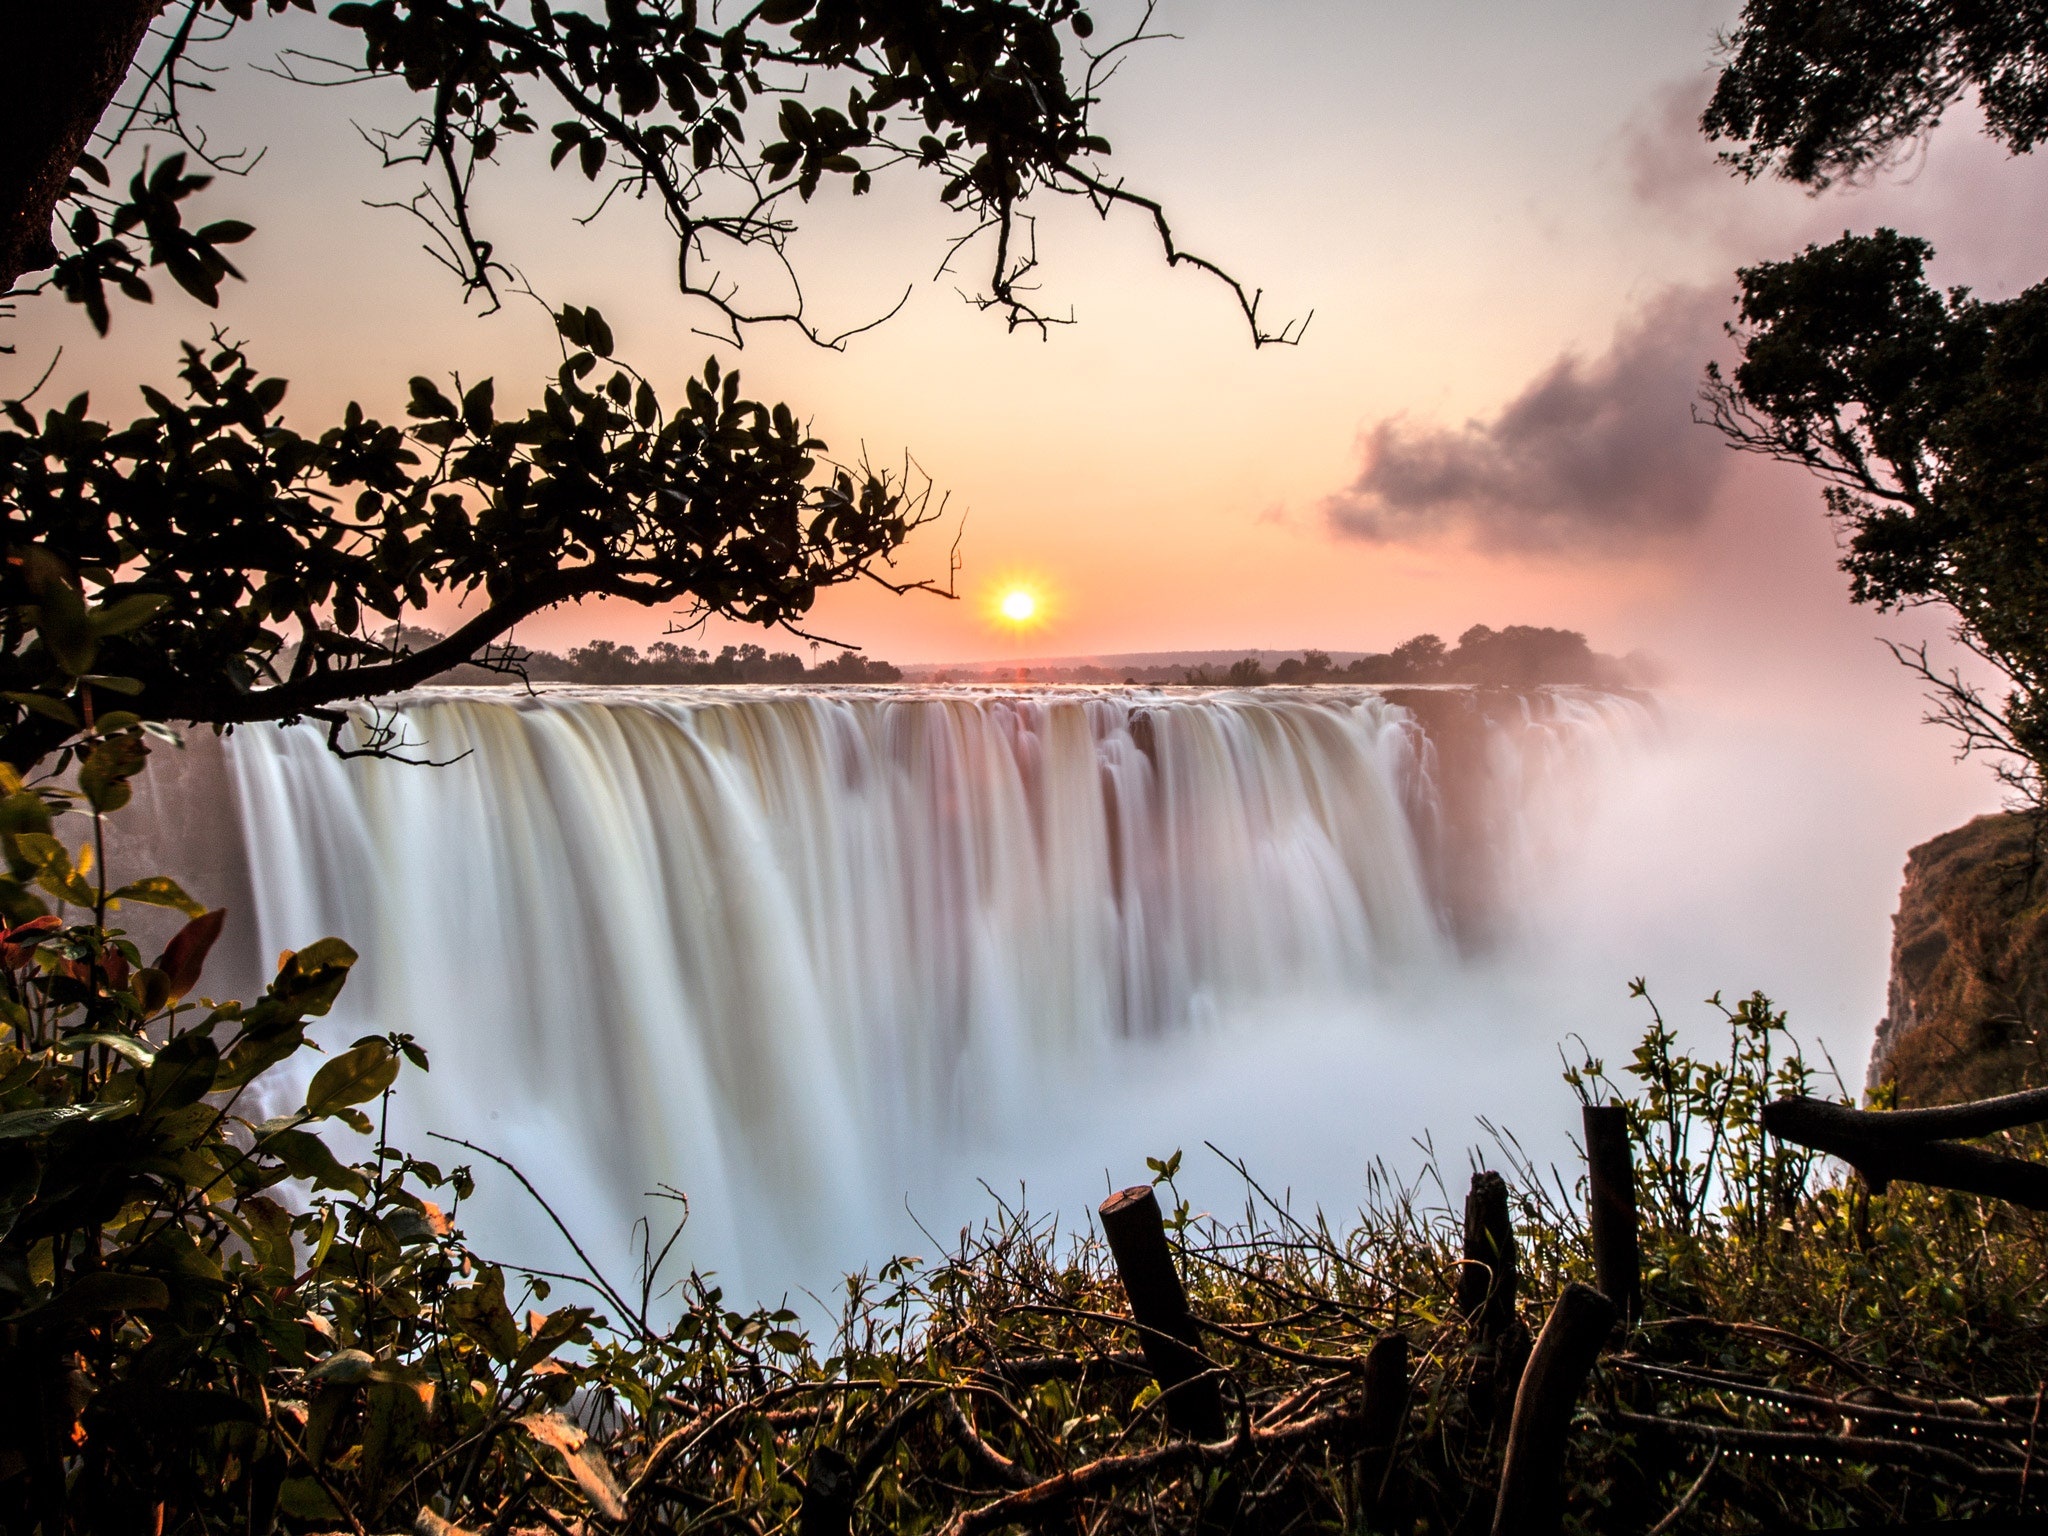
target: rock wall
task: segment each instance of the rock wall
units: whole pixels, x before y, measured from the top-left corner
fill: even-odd
[[[1880,1024],[1868,1073],[1868,1087],[1896,1082],[1900,1107],[1982,1098],[2048,1082],[2048,846],[2038,841],[2035,823],[2023,816],[1992,814],[1932,839],[1909,853],[1895,925],[1887,1017]]]

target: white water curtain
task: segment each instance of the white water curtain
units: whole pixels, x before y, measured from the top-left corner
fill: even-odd
[[[458,1127],[514,1157],[546,1189],[597,1225],[619,1226],[658,1184],[687,1188],[697,1202],[692,1245],[715,1256],[802,1249],[805,1227],[889,1201],[906,1167],[1046,1102],[1123,1040],[1202,1028],[1270,995],[1363,990],[1453,956],[1425,852],[1443,835],[1424,740],[1407,713],[1366,690],[1219,692],[678,689],[633,690],[425,690],[397,703],[406,736],[447,768],[336,758],[313,727],[240,730],[229,748],[266,952],[339,933],[364,952],[331,1034],[404,1029],[433,1051],[432,1077],[407,1089],[411,1124]],[[1514,803],[1570,785],[1573,756],[1607,749],[1620,701],[1541,693],[1488,739],[1488,773]],[[1504,872],[1541,855],[1505,833]]]

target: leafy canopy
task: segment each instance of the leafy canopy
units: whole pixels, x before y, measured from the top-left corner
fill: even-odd
[[[221,333],[184,351],[181,398],[144,387],[148,413],[120,426],[82,395],[60,408],[7,402],[0,461],[0,759],[26,769],[112,706],[152,721],[325,720],[342,746],[348,702],[407,687],[465,660],[516,673],[521,655],[502,641],[520,620],[556,604],[603,596],[797,630],[824,587],[864,577],[907,591],[886,572],[898,548],[934,511],[922,477],[833,462],[793,409],[742,398],[737,375],[710,360],[673,409],[617,353],[611,326],[594,308],[556,309],[563,354],[537,406],[506,410],[494,382],[414,377],[399,425],[351,405],[339,423],[309,429],[283,415],[286,381],[261,375],[244,344]],[[471,205],[480,178],[522,142],[614,196],[654,202],[676,235],[676,282],[735,343],[756,323],[791,323],[820,344],[840,345],[807,318],[789,247],[799,209],[830,181],[861,195],[889,169],[927,177],[993,253],[982,302],[1017,324],[1051,325],[1029,300],[1036,247],[1025,205],[1044,192],[1137,206],[1151,218],[1168,260],[1213,272],[1233,289],[1258,341],[1293,339],[1259,330],[1256,296],[1176,244],[1159,206],[1100,173],[1110,147],[1089,125],[1100,88],[1145,27],[1099,47],[1078,0],[770,0],[724,20],[690,0],[609,0],[599,13],[489,0],[375,0],[338,6],[330,20],[353,59],[286,52],[283,71],[327,84],[394,82],[419,108],[410,120],[368,133],[389,166],[416,168],[428,181],[406,204],[467,290],[495,298],[515,277]],[[78,302],[105,334],[116,294],[148,302],[157,268],[209,307],[238,272],[225,251],[256,233],[243,221],[190,222],[184,207],[232,164],[184,118],[202,45],[256,19],[256,0],[180,0],[159,57],[144,62],[63,187],[48,274],[27,287]],[[757,304],[719,274],[735,248],[769,252],[787,283]],[[404,644],[405,622],[441,596],[465,600],[461,627],[420,650]],[[121,194],[108,159],[148,131],[180,138],[185,148],[135,170]],[[391,748],[374,726],[353,751]],[[306,0],[264,0],[273,14]]]
[[[36,418],[19,405],[0,439],[0,496],[13,542],[31,541],[43,558],[9,568],[15,599],[0,675],[17,720],[0,738],[0,759],[30,762],[82,722],[72,699],[78,688],[119,689],[143,718],[227,722],[311,715],[340,724],[337,702],[413,683],[485,649],[519,619],[554,604],[603,595],[654,605],[687,601],[726,617],[774,625],[800,621],[822,587],[858,574],[892,553],[926,514],[926,502],[879,473],[838,468],[818,475],[820,444],[787,409],[742,399],[739,376],[709,363],[671,414],[644,377],[610,357],[613,342],[600,314],[569,308],[559,318],[566,354],[539,406],[500,420],[489,378],[452,397],[426,378],[414,378],[406,426],[384,424],[351,405],[341,422],[312,437],[284,424],[285,381],[260,376],[240,346],[186,347],[184,401],[144,387],[150,412],[121,429],[91,417],[86,396]],[[73,572],[116,614],[151,609],[141,626],[71,651],[26,620],[30,606],[79,602]],[[412,652],[367,637],[445,591],[483,597],[478,613],[452,635]]]
[[[1940,680],[1939,718],[1963,731],[1963,743],[2016,757],[2007,778],[2038,804],[2048,749],[2048,282],[2006,301],[1982,301],[1959,289],[1942,294],[1923,275],[1932,248],[1920,240],[1880,229],[1739,272],[1742,361],[1727,378],[1710,369],[1707,393],[1713,421],[1741,448],[1802,465],[1824,480],[1827,505],[1847,536],[1841,565],[1851,578],[1853,599],[1890,609],[1941,602],[1957,614],[1959,639],[2010,679],[2011,693],[1996,703],[1954,676]],[[1904,653],[1926,673],[1925,651]]]
[[[1816,187],[1884,165],[1906,152],[1936,126],[1949,106],[1974,90],[1989,133],[2016,153],[2030,151],[2048,135],[2048,7],[2039,0],[2013,0],[1995,5],[1976,0],[1748,0],[1736,29],[1722,42],[1724,68],[1701,123],[1710,138],[1735,141],[1726,158],[1748,177],[1771,171]]]

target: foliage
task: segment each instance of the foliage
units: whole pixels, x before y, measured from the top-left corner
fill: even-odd
[[[1969,0],[1747,0],[1738,26],[1722,42],[1723,70],[1701,123],[1710,138],[1737,141],[1725,158],[1748,177],[1771,171],[1816,187],[1888,164],[1907,152],[1937,125],[1947,107],[1974,90],[1989,133],[2017,153],[2033,149],[2048,133],[2048,8],[2036,0],[1993,6]]]
[[[92,417],[84,395],[38,420],[18,404],[0,438],[0,502],[10,546],[33,541],[38,557],[1,573],[0,682],[16,721],[0,738],[0,756],[31,763],[77,726],[78,677],[99,666],[142,717],[222,723],[312,715],[339,726],[338,701],[415,682],[480,652],[499,669],[517,668],[517,653],[485,651],[519,619],[552,605],[602,594],[648,604],[692,602],[702,611],[769,625],[801,620],[820,590],[886,561],[927,514],[926,501],[877,471],[819,468],[823,447],[788,410],[743,399],[738,376],[710,363],[670,414],[646,379],[617,359],[602,315],[570,307],[557,317],[565,355],[539,406],[501,418],[490,378],[449,395],[425,377],[412,380],[407,426],[385,425],[352,404],[341,422],[313,436],[289,428],[279,410],[287,385],[259,374],[241,346],[187,347],[182,403],[146,387],[150,412],[121,429]],[[153,604],[141,623],[105,638],[94,660],[74,667],[22,618],[28,608],[51,603]],[[482,610],[451,635],[419,651],[379,643],[369,632],[446,592],[483,596]]]
[[[723,646],[717,654],[663,640],[652,645],[644,656],[633,646],[598,640],[570,650],[566,658],[537,652],[527,657],[523,668],[530,679],[595,684],[784,683],[884,683],[901,681],[901,671],[886,661],[871,660],[850,649],[807,667],[800,656],[787,652],[769,652],[762,646],[746,643]]]
[[[2048,507],[2043,470],[2048,464],[2048,283],[2001,302],[1934,290],[1923,274],[1931,250],[1925,242],[1881,229],[1740,271],[1741,362],[1728,378],[1710,369],[1707,394],[1714,423],[1743,449],[1802,465],[1824,480],[1828,507],[1846,537],[1841,567],[1851,576],[1853,599],[1888,609],[1940,602],[1957,615],[1956,637],[2010,684],[2003,700],[1989,699],[1957,675],[1937,675],[1922,649],[1900,653],[1936,687],[1937,718],[1957,729],[1964,747],[2003,755],[2009,784],[2038,806],[2048,749]]]
[[[1630,1099],[1590,1054],[1563,1074],[1583,1103],[1624,1102],[1629,1107],[1631,1138],[1638,1148],[1641,1214],[1654,1230],[1684,1241],[1713,1230],[1753,1244],[1792,1212],[1807,1192],[1817,1154],[1790,1143],[1775,1143],[1762,1131],[1761,1108],[1770,1098],[1812,1095],[1815,1075],[1795,1046],[1790,1055],[1777,1055],[1786,1038],[1786,1017],[1758,992],[1728,1008],[1717,995],[1707,1001],[1724,1016],[1729,1034],[1726,1057],[1700,1057],[1684,1050],[1639,977],[1629,990],[1650,1005],[1652,1020],[1624,1070],[1641,1085],[1640,1097]]]
[[[1179,678],[1148,676],[1146,680],[1243,687],[1264,685],[1449,683],[1525,687],[1551,684],[1626,687],[1638,682],[1638,662],[1593,653],[1584,635],[1574,631],[1515,625],[1497,631],[1485,625],[1473,625],[1460,636],[1457,646],[1449,648],[1435,634],[1422,634],[1400,643],[1391,652],[1362,655],[1341,666],[1326,652],[1312,649],[1280,661],[1269,674],[1257,657],[1245,657],[1218,675],[1203,667],[1183,669]]]
[[[831,184],[865,195],[879,176],[901,167],[925,174],[968,227],[958,246],[986,234],[991,257],[983,306],[1000,308],[1012,327],[1058,323],[1033,306],[1036,236],[1024,209],[1035,193],[1085,197],[1103,214],[1129,204],[1153,221],[1169,261],[1209,270],[1232,287],[1258,342],[1291,340],[1295,327],[1271,335],[1258,327],[1258,298],[1174,242],[1159,206],[1104,172],[1111,146],[1090,125],[1099,94],[1124,49],[1148,36],[1149,11],[1126,37],[1091,44],[1096,26],[1077,0],[877,5],[861,0],[774,0],[727,20],[692,0],[623,0],[595,14],[534,1],[519,10],[491,0],[351,0],[330,14],[352,59],[295,48],[282,57],[283,72],[322,85],[394,81],[415,99],[415,117],[368,133],[389,167],[417,167],[427,181],[403,206],[427,225],[435,254],[473,291],[496,297],[512,274],[475,203],[480,178],[521,145],[596,185],[602,200],[653,201],[676,235],[678,289],[713,311],[734,341],[755,322],[791,323],[819,342],[836,342],[808,319],[789,253],[795,208]],[[69,245],[49,279],[106,329],[106,287],[146,300],[143,266],[162,264],[189,293],[212,305],[227,267],[212,248],[240,236],[216,224],[185,234],[174,203],[207,183],[166,162],[118,201],[102,158],[82,159],[57,213]],[[205,47],[255,16],[256,0],[180,0],[158,56],[139,75],[105,149],[141,128],[171,134],[204,153],[178,94]],[[766,250],[790,279],[781,302],[745,303],[729,281],[732,255],[747,248]],[[273,14],[310,0],[264,0]]]
[[[1926,646],[1891,648],[1931,688],[1932,719],[1957,731],[1963,752],[1989,752],[2021,806],[2047,810],[2048,710],[2042,624],[2048,565],[2041,527],[2040,466],[2048,455],[2048,284],[1998,304],[1935,291],[1923,278],[1928,244],[1883,229],[1740,272],[1743,361],[1729,380],[1710,367],[1705,393],[1712,420],[1738,448],[1804,465],[1824,481],[1829,509],[1848,537],[1853,598],[1888,608],[1939,601],[1957,613],[1955,637],[2010,682],[2002,701],[1930,662]],[[2048,10],[2037,0],[1996,7],[1955,0],[1747,0],[1701,126],[1709,137],[1736,143],[1722,158],[1750,177],[1769,171],[1813,187],[1893,163],[1928,136],[1949,106],[1974,89],[1987,133],[2018,155],[2048,137]]]
[[[611,325],[593,308],[554,310],[563,356],[536,404],[502,413],[494,381],[412,377],[404,424],[386,424],[353,403],[337,424],[295,428],[282,412],[286,381],[263,376],[239,340],[185,347],[182,400],[145,386],[148,413],[125,426],[94,415],[85,395],[36,416],[27,390],[0,431],[0,550],[46,552],[0,579],[0,759],[32,766],[84,721],[93,690],[126,691],[142,718],[222,725],[313,716],[340,732],[344,702],[406,687],[463,662],[516,674],[521,657],[503,639],[522,618],[558,604],[606,596],[798,632],[822,588],[856,579],[940,591],[886,574],[906,536],[935,513],[921,476],[832,463],[795,411],[741,398],[738,375],[709,360],[673,411],[617,352]],[[394,128],[367,131],[390,166],[419,166],[432,183],[408,203],[469,293],[523,291],[471,203],[480,178],[514,145],[551,143],[550,164],[662,209],[677,239],[677,283],[736,345],[753,323],[790,323],[823,346],[841,344],[807,319],[789,250],[799,208],[830,182],[860,194],[889,169],[937,180],[940,198],[994,249],[984,302],[1016,324],[1051,325],[1031,304],[1037,247],[1025,206],[1040,193],[1088,198],[1103,215],[1127,203],[1151,218],[1169,264],[1191,263],[1229,284],[1259,342],[1293,339],[1259,329],[1257,296],[1175,243],[1161,208],[1101,171],[1111,147],[1090,128],[1099,89],[1147,28],[1101,43],[1077,0],[875,5],[862,0],[772,0],[725,21],[692,0],[620,0],[597,13],[489,0],[362,0],[337,7],[328,21],[361,55],[354,63],[289,49],[280,68],[327,85],[384,81],[408,94],[419,114]],[[33,123],[19,138],[61,158],[60,249],[37,230],[5,247],[47,254],[47,276],[13,292],[62,294],[107,331],[113,295],[148,302],[155,270],[214,307],[248,223],[187,216],[219,171],[247,163],[211,148],[182,105],[203,82],[205,47],[256,19],[257,0],[178,0],[159,42],[81,153],[92,124]],[[156,605],[108,643],[99,683],[31,644],[28,614],[65,586],[83,603]],[[5,71],[33,67],[37,47],[76,50],[125,37],[112,7],[67,29],[23,26]],[[754,304],[724,274],[734,247],[766,251],[790,282],[781,298]],[[447,598],[463,600],[468,617],[438,644],[415,651],[379,638]],[[183,146],[153,162],[132,140],[151,132]],[[7,206],[0,221],[48,220],[51,209]],[[310,8],[309,0],[263,0],[268,13]],[[22,111],[100,111],[105,99]]]

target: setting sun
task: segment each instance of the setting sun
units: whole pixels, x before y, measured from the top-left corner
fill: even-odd
[[[999,602],[999,611],[1003,618],[1013,623],[1025,623],[1037,614],[1038,602],[1034,594],[1023,588],[1014,588],[1005,593]]]

